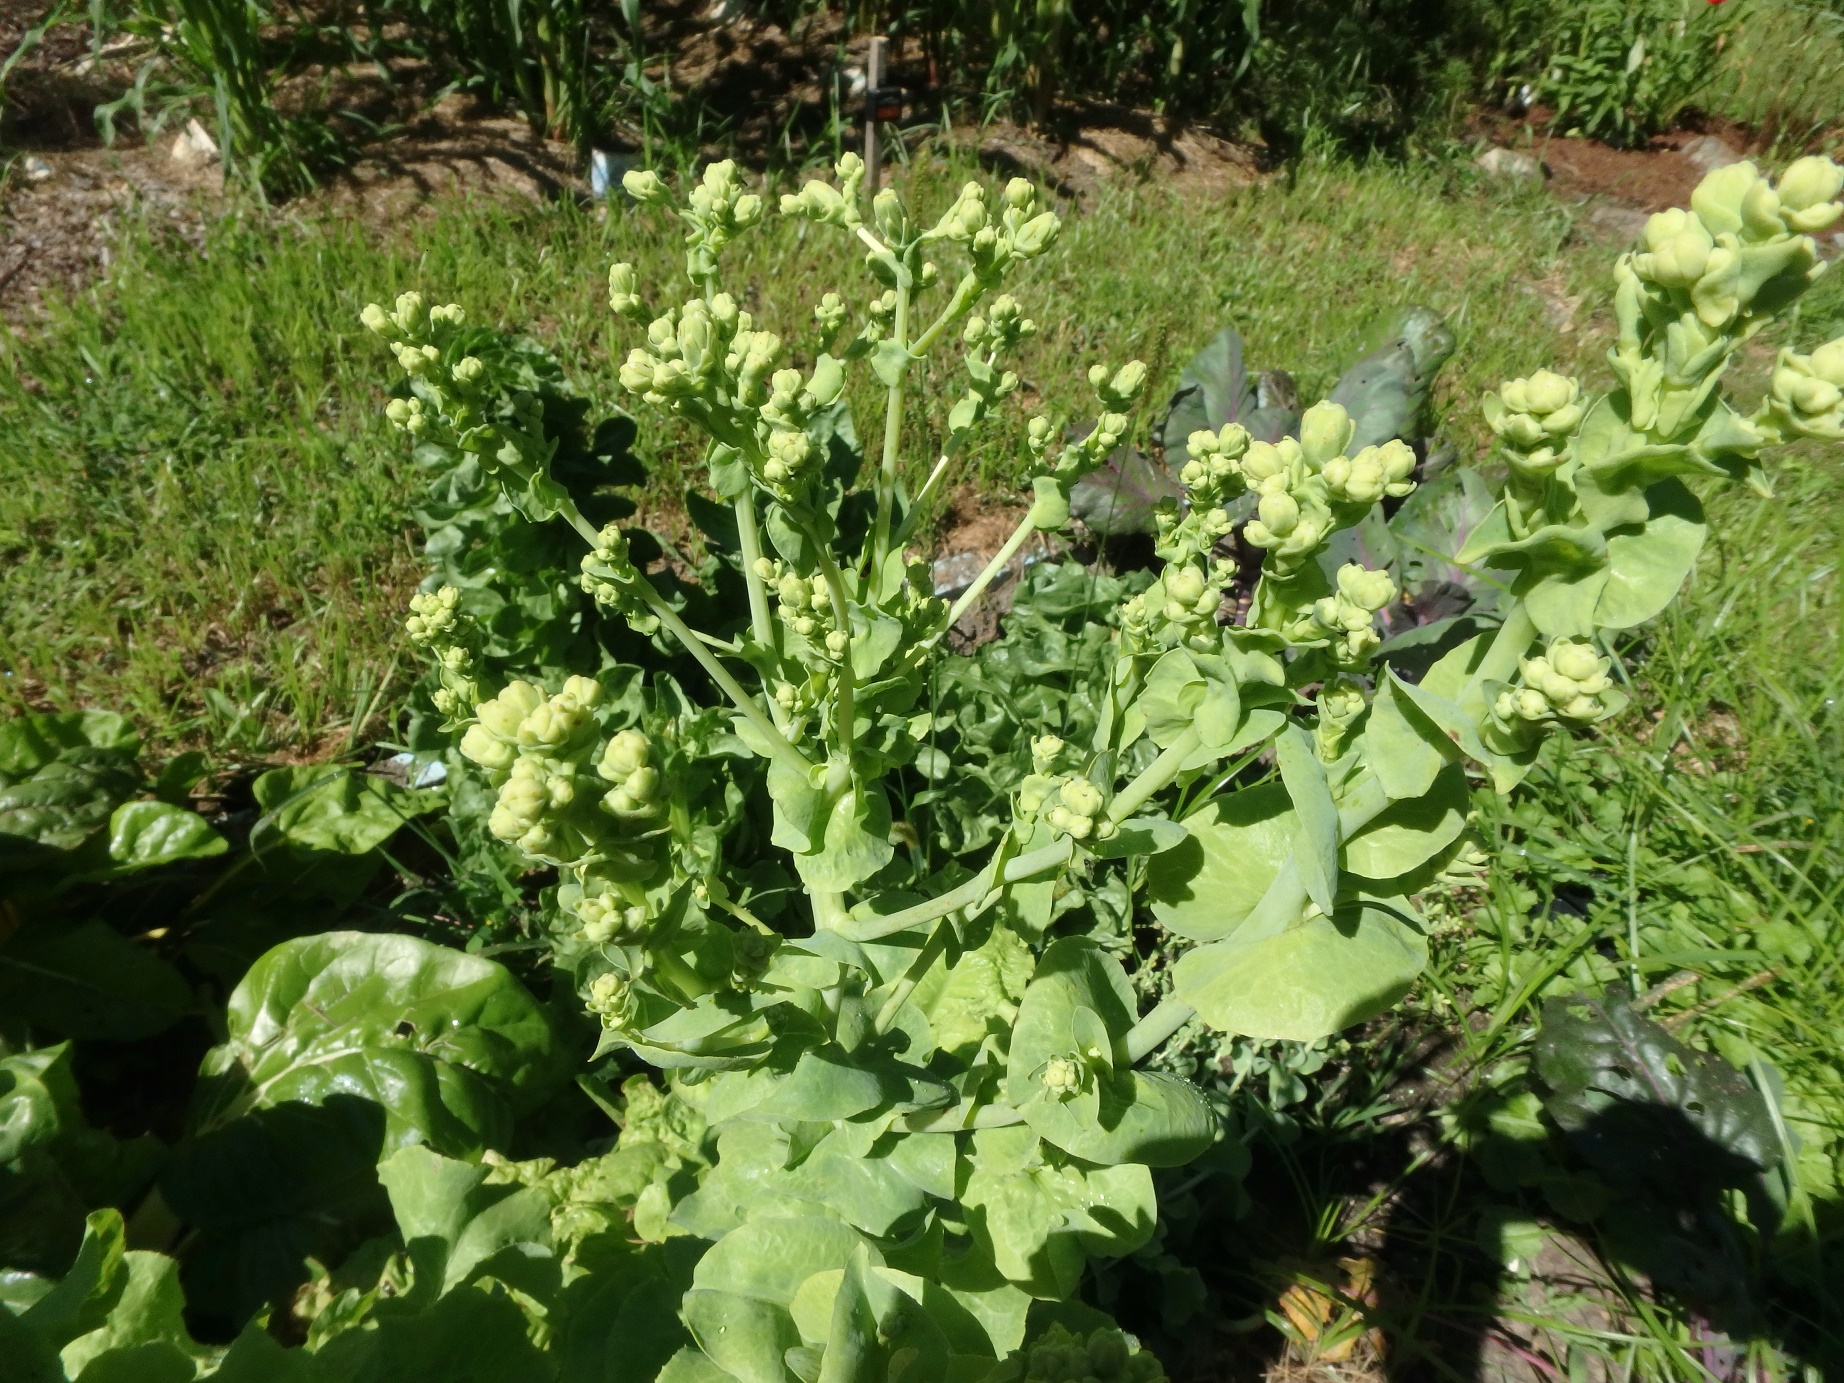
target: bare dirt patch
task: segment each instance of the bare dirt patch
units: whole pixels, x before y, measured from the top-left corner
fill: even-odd
[[[1194,195],[1216,196],[1258,180],[1265,168],[1265,151],[1153,113],[1097,104],[1060,109],[1043,132],[1001,120],[965,138],[983,160],[1001,169],[1036,179],[1083,204],[1091,203],[1104,184],[1154,182]]]

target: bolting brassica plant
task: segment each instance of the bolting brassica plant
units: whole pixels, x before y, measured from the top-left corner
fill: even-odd
[[[650,171],[629,174],[628,193],[684,222],[689,295],[655,311],[630,265],[609,271],[610,307],[645,333],[619,370],[624,389],[703,433],[705,484],[731,511],[730,568],[746,593],[747,619],[732,636],[691,626],[616,523],[597,527],[554,479],[537,407],[467,349],[460,307],[428,307],[415,292],[364,313],[409,376],[389,416],[411,435],[477,458],[529,521],[563,518],[582,536],[581,589],[641,634],[675,639],[723,699],[716,706],[622,675],[495,683],[465,601],[452,587],[419,595],[408,628],[440,679],[435,704],[495,794],[488,827],[533,866],[557,870],[555,959],[602,1030],[597,1057],[621,1050],[664,1074],[665,1100],[709,1140],[640,1193],[631,1222],[641,1238],[708,1240],[678,1307],[691,1336],[660,1377],[764,1383],[871,1378],[1158,1376],[1117,1334],[1042,1334],[1079,1289],[1089,1257],[1130,1254],[1156,1231],[1152,1170],[1197,1159],[1219,1135],[1222,1118],[1202,1089],[1145,1061],[1187,1023],[1257,1038],[1317,1039],[1402,998],[1427,959],[1418,892],[1470,867],[1468,774],[1510,791],[1549,735],[1594,725],[1622,707],[1605,639],[1656,616],[1682,588],[1707,531],[1689,476],[1762,483],[1764,450],[1790,437],[1844,437],[1844,340],[1780,358],[1768,399],[1744,417],[1719,389],[1740,346],[1794,301],[1823,268],[1811,236],[1838,219],[1844,172],[1823,158],[1799,159],[1775,185],[1747,163],[1717,171],[1618,261],[1612,392],[1541,369],[1484,401],[1508,474],[1496,506],[1455,558],[1499,570],[1509,590],[1496,627],[1451,649],[1414,681],[1379,656],[1378,614],[1399,598],[1388,573],[1322,561],[1336,536],[1417,487],[1415,455],[1400,441],[1354,448],[1351,416],[1329,401],[1306,410],[1296,437],[1256,441],[1235,424],[1188,435],[1177,500],[1156,512],[1159,575],[1127,596],[1095,641],[1097,706],[1077,738],[1037,735],[998,839],[972,857],[935,863],[892,797],[899,772],[925,758],[942,779],[929,675],[946,633],[1032,535],[1068,525],[1070,491],[1132,433],[1147,373],[1139,362],[1090,368],[1094,426],[1072,442],[1050,417],[1029,419],[1030,509],[985,571],[952,603],[937,598],[913,547],[919,518],[1020,380],[1010,364],[1035,327],[1005,281],[1056,241],[1059,220],[1024,179],[994,197],[973,182],[929,225],[890,189],[863,203],[861,163],[850,155],[779,208],[860,243],[872,284],[857,303],[825,293],[801,343],[759,325],[724,286],[723,250],[769,212],[728,162],[710,166],[682,202]],[[1180,945],[1168,991],[1146,1010],[1115,953],[1088,935],[1056,934],[1057,898],[1107,873]],[[725,851],[747,816],[745,763],[755,764],[801,904],[762,907],[764,871]],[[948,352],[966,380],[928,455],[905,457],[912,371]],[[1263,557],[1245,622],[1224,623],[1230,504],[1247,493],[1255,506],[1242,535]],[[881,453],[862,482],[843,385],[867,368],[885,391]]]

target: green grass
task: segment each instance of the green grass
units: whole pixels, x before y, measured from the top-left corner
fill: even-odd
[[[1778,147],[1800,152],[1810,143],[1836,142],[1844,123],[1844,11],[1826,0],[1752,0],[1708,89],[1696,101],[1700,107],[1761,132]]]
[[[378,416],[391,362],[355,321],[361,305],[412,286],[546,341],[600,406],[620,402],[613,370],[637,334],[605,309],[605,267],[617,256],[637,263],[650,300],[661,305],[682,291],[676,231],[654,218],[616,212],[604,222],[566,205],[515,211],[451,206],[400,234],[370,234],[346,219],[277,220],[255,211],[217,227],[202,254],[132,233],[108,281],[0,347],[0,705],[47,707],[105,706],[127,712],[162,747],[198,743],[225,757],[334,753],[384,727],[374,714],[402,681],[395,621],[419,573],[411,509],[416,482],[402,445]],[[1082,216],[1016,291],[1045,329],[1024,359],[1024,405],[1054,412],[1077,405],[1088,361],[1143,356],[1163,389],[1194,350],[1227,321],[1245,331],[1252,363],[1294,370],[1308,396],[1329,386],[1375,317],[1412,300],[1449,312],[1461,342],[1440,394],[1458,436],[1477,437],[1471,402],[1501,376],[1569,355],[1572,342],[1545,319],[1545,296],[1602,270],[1606,250],[1565,244],[1568,216],[1543,198],[1451,189],[1434,173],[1327,167],[1209,201],[1179,201],[1156,189],[1118,193]],[[845,238],[776,219],[732,251],[757,319],[799,341],[822,290],[869,284]],[[650,510],[672,511],[686,482],[684,435],[655,415],[642,417],[642,448],[654,465]],[[1003,487],[1021,467],[1024,408],[1013,408],[968,463],[967,479]],[[903,443],[912,464],[934,454],[922,418],[938,418],[963,386],[940,364],[927,373]],[[945,204],[966,170],[919,160],[912,176],[924,204]],[[874,384],[854,398],[862,432],[876,434]]]

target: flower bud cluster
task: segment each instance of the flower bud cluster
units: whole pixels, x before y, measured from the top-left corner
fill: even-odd
[[[707,166],[699,183],[693,187],[683,207],[674,207],[671,194],[657,174],[649,170],[631,170],[623,177],[623,187],[633,199],[645,205],[673,209],[686,226],[686,265],[689,278],[704,286],[715,272],[718,254],[740,234],[760,224],[765,209],[761,196],[745,191],[734,160],[723,160]]]
[[[1388,572],[1370,570],[1357,563],[1349,563],[1338,569],[1335,594],[1320,598],[1312,608],[1312,619],[1324,638],[1330,636],[1333,659],[1342,667],[1358,667],[1366,663],[1381,641],[1375,627],[1375,615],[1396,599],[1399,590]]]
[[[1368,446],[1352,457],[1336,456],[1326,462],[1321,470],[1329,499],[1333,504],[1354,506],[1365,511],[1385,497],[1400,498],[1412,492],[1416,485],[1411,478],[1416,462],[1413,450],[1398,438],[1377,446]]]
[[[1133,405],[1143,392],[1147,374],[1143,363],[1134,359],[1114,371],[1102,363],[1091,366],[1086,376],[1101,405],[1095,426],[1085,435],[1067,445],[1050,467],[1049,474],[1068,486],[1101,466],[1126,437],[1130,420],[1122,410]],[[1034,457],[1041,459],[1046,452],[1053,432],[1048,420],[1033,418],[1027,428],[1027,444]]]
[[[998,358],[1038,332],[1037,324],[1024,316],[1016,300],[1009,293],[994,299],[986,316],[971,316],[962,333],[968,349],[965,365],[970,379],[967,391],[949,413],[948,428],[951,435],[964,434],[984,419],[997,402],[1017,390],[1021,379],[1014,371],[996,369]]]
[[[812,656],[823,666],[834,667],[844,659],[850,648],[850,633],[839,626],[827,581],[822,574],[803,577],[780,562],[760,557],[755,569],[776,601],[783,626],[799,639]]]
[[[1119,828],[1105,816],[1102,790],[1085,777],[1039,772],[1026,776],[1020,787],[1017,800],[1018,819],[1023,825],[1044,820],[1056,832],[1078,841],[1111,839]],[[1034,741],[1034,759],[1039,757],[1038,743]],[[1056,754],[1042,756],[1053,761]],[[1055,748],[1059,754],[1062,747],[1059,741]]]
[[[611,522],[599,532],[595,547],[581,559],[579,585],[598,605],[617,610],[637,633],[649,635],[658,628],[658,619],[647,600],[643,588],[646,578],[632,559],[627,538],[617,524]]]
[[[601,701],[601,686],[591,678],[570,677],[557,695],[549,697],[530,683],[515,679],[496,697],[476,707],[477,722],[467,730],[459,746],[461,753],[499,779],[497,800],[487,827],[497,839],[514,844],[528,856],[563,862],[580,857],[589,847],[579,824],[570,820],[578,802],[582,765],[598,733],[590,711]]]
[[[780,211],[783,216],[803,217],[819,224],[829,224],[852,230],[863,222],[857,209],[860,189],[866,172],[862,159],[854,153],[847,152],[834,167],[840,184],[838,189],[817,181],[806,182],[797,194],[784,194],[780,200]]]
[[[1766,411],[1768,416],[1785,434],[1832,441],[1844,440],[1844,336],[1819,346],[1806,356],[1784,349],[1780,352],[1773,372]]]
[[[1483,403],[1484,417],[1504,447],[1514,475],[1532,482],[1549,475],[1569,456],[1569,441],[1586,412],[1579,380],[1541,368],[1530,376],[1507,381],[1496,394],[1488,393]]]
[[[1545,654],[1521,661],[1521,685],[1499,694],[1494,707],[1497,719],[1508,724],[1515,721],[1536,722],[1558,719],[1584,724],[1601,719],[1608,711],[1607,693],[1612,689],[1609,658],[1599,655],[1589,642],[1559,638],[1550,643]]]
[[[1322,480],[1307,461],[1300,441],[1285,437],[1277,443],[1251,442],[1239,465],[1245,481],[1258,498],[1256,516],[1245,526],[1244,535],[1251,544],[1268,550],[1268,570],[1282,578],[1303,566],[1337,527]]]
[[[1316,744],[1320,758],[1327,763],[1335,762],[1342,754],[1351,731],[1368,705],[1363,688],[1349,677],[1339,674],[1323,683],[1317,696],[1318,721],[1315,732]]]
[[[599,975],[591,982],[585,1001],[587,1009],[599,1018],[605,1027],[619,1031],[630,1028],[638,1015],[638,1003],[629,981],[621,975],[611,971]]]
[[[1124,1333],[1114,1326],[1098,1327],[1085,1338],[1060,1324],[1054,1324],[1024,1351],[1024,1383],[1163,1383],[1165,1375],[1155,1355],[1136,1348]]]
[[[1711,171],[1692,194],[1690,210],[1672,209],[1649,218],[1640,251],[1622,258],[1617,268],[1617,339],[1609,359],[1631,394],[1631,425],[1667,441],[1696,420],[1711,377],[1724,367],[1735,350],[1823,269],[1813,236],[1843,215],[1844,170],[1823,157],[1807,157],[1791,164],[1775,187],[1748,161]]]
[[[474,650],[480,639],[477,625],[460,607],[460,593],[455,587],[445,585],[435,592],[418,593],[410,598],[411,613],[405,621],[405,630],[412,643],[429,652],[435,660],[441,685],[431,693],[436,709],[451,721],[466,713],[479,699],[479,690],[474,678]]]
[[[1220,507],[1244,491],[1246,484],[1239,463],[1249,449],[1250,435],[1239,424],[1230,423],[1218,432],[1199,430],[1190,434],[1186,442],[1188,459],[1180,471],[1179,480],[1186,487],[1193,510]]]
[[[620,895],[610,893],[583,897],[575,906],[574,912],[581,925],[581,932],[586,940],[595,945],[620,944],[639,944],[647,938],[652,919],[646,904],[626,902]]]
[[[1060,218],[1044,207],[1037,188],[1024,178],[1013,178],[1008,184],[996,216],[984,189],[976,182],[965,183],[958,198],[932,229],[920,236],[924,243],[942,239],[965,246],[970,256],[974,275],[983,285],[995,285],[1016,263],[1041,255],[1056,239],[1060,231]]]

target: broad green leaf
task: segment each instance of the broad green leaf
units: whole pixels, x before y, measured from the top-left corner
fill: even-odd
[[[1338,814],[1321,764],[1304,730],[1292,725],[1276,739],[1277,764],[1299,823],[1293,853],[1310,898],[1325,912],[1330,912],[1336,891],[1339,836]]]
[[[567,1058],[541,1007],[504,968],[488,960],[405,936],[332,932],[279,945],[256,964],[230,998],[227,1016],[229,1040],[206,1060],[211,1088],[202,1107],[201,1131],[217,1128],[244,1112],[292,1101],[314,1105],[337,1093],[373,1099],[385,1110],[387,1148],[420,1141],[448,1153],[473,1153],[504,1140],[512,1117],[536,1107],[566,1075]]]
[[[795,863],[803,881],[812,889],[840,892],[850,889],[883,868],[895,855],[889,840],[890,824],[889,807],[880,787],[847,791],[836,800],[825,820],[821,847],[813,853],[795,855]]]
[[[557,1376],[553,1357],[530,1340],[527,1316],[507,1294],[467,1285],[449,1293],[425,1311],[379,1317],[376,1329],[350,1330],[333,1336],[315,1357],[314,1376],[344,1383],[514,1383],[549,1383]]]
[[[131,759],[116,752],[75,747],[27,777],[0,788],[0,877],[36,866],[32,845],[55,851],[73,850],[104,825],[115,807],[139,789],[139,777]]]
[[[734,1383],[734,1376],[719,1368],[713,1361],[694,1346],[686,1346],[675,1353],[660,1371],[656,1383]]]
[[[132,760],[140,749],[140,738],[123,716],[113,712],[89,711],[27,715],[0,723],[0,779],[16,781],[31,775],[58,759],[67,750],[88,748],[110,751]]]
[[[179,1283],[179,1265],[174,1259],[150,1251],[128,1250],[123,1255],[123,1277],[120,1293],[100,1326],[69,1341],[61,1350],[61,1362],[71,1377],[131,1380],[146,1379],[150,1383],[169,1378],[188,1379],[194,1376],[200,1348],[194,1343],[183,1321],[185,1298]]]
[[[537,1257],[550,1255],[552,1195],[541,1187],[489,1182],[489,1167],[445,1158],[418,1144],[403,1148],[379,1164],[378,1176],[387,1191],[400,1233],[414,1265],[416,1296],[429,1300],[464,1284],[501,1250],[515,1249]]]
[[[1380,678],[1361,739],[1362,755],[1390,799],[1412,799],[1426,793],[1438,774],[1455,755],[1450,741],[1413,703],[1406,693],[1398,692],[1395,672],[1389,670]]]
[[[1282,784],[1271,783],[1212,798],[1184,820],[1189,838],[1148,861],[1146,894],[1155,918],[1170,931],[1195,941],[1214,941],[1230,935],[1251,912],[1274,879],[1298,834],[1298,819]]]
[[[1185,840],[1188,829],[1181,823],[1159,817],[1135,817],[1122,822],[1116,835],[1108,839],[1089,842],[1084,847],[1099,858],[1124,858],[1156,855],[1173,848]]]
[[[715,1080],[705,1106],[706,1116],[715,1124],[737,1117],[769,1121],[792,1120],[830,1123],[864,1113],[885,1101],[885,1090],[880,1079],[833,1044],[799,1051],[791,1066],[778,1068],[774,1060],[749,1070],[726,1073]]]
[[[252,831],[251,848],[260,853],[278,843],[306,851],[360,856],[385,843],[408,820],[439,805],[380,778],[357,774],[336,766],[315,765],[271,770],[257,779],[252,790],[266,814]]]
[[[1206,680],[1186,650],[1174,648],[1162,655],[1147,675],[1135,707],[1144,718],[1147,733],[1155,745],[1165,748],[1194,726],[1198,710],[1207,692]]]
[[[785,1383],[783,1353],[801,1343],[790,1309],[800,1285],[815,1273],[844,1266],[862,1241],[856,1232],[835,1220],[807,1217],[751,1220],[724,1236],[699,1262],[683,1304],[683,1315],[701,1349],[717,1366],[745,1383]]]
[[[1420,867],[1450,845],[1464,830],[1472,802],[1463,771],[1457,764],[1447,766],[1422,795],[1396,801],[1345,842],[1341,857],[1343,868],[1366,879],[1393,879]]]
[[[1008,1099],[1042,1138],[1076,1157],[1105,1166],[1130,1161],[1156,1166],[1181,1166],[1211,1145],[1218,1122],[1197,1087],[1174,1076],[1138,1072],[1114,1058],[1112,1049],[1132,1027],[1136,1018],[1132,988],[1118,962],[1085,937],[1067,937],[1054,942],[1045,952],[1023,1000],[1012,1035],[1007,1085]],[[1084,1061],[1091,1046],[1103,1047],[1103,1064],[1089,1074],[1097,1099],[1059,1098],[1044,1087],[1044,1066],[1057,1057]]]
[[[1418,931],[1379,908],[1353,906],[1332,917],[1316,916],[1255,942],[1239,943],[1232,937],[1185,953],[1175,969],[1176,991],[1212,1028],[1253,1037],[1310,1041],[1334,1033],[1386,1009],[1402,997],[1426,963],[1426,942]]]
[[[1594,623],[1605,628],[1628,629],[1654,617],[1668,605],[1682,587],[1702,547],[1708,530],[1700,503],[1679,480],[1660,481],[1645,492],[1651,515],[1639,533],[1618,533],[1608,538],[1608,575],[1593,610]]]
[[[24,926],[0,947],[0,1010],[54,1033],[78,1039],[140,1040],[165,1030],[195,1008],[191,988],[172,965],[99,920],[68,927],[53,919]]]
[[[202,817],[189,810],[158,801],[133,801],[116,808],[110,819],[109,857],[116,865],[129,870],[147,868],[182,860],[207,858],[223,854],[229,845]]]
[[[133,1202],[151,1181],[166,1150],[151,1135],[119,1141],[108,1133],[91,1128],[82,1111],[68,1043],[0,1059],[0,1266],[0,1306],[22,1310],[49,1290],[49,1283],[22,1270],[62,1273],[77,1254],[86,1232],[86,1216],[94,1206]]]
[[[61,1281],[22,1315],[25,1323],[54,1349],[59,1349],[72,1340],[102,1327],[125,1289],[127,1276],[124,1220],[119,1211],[111,1208],[90,1213],[76,1259]]]

